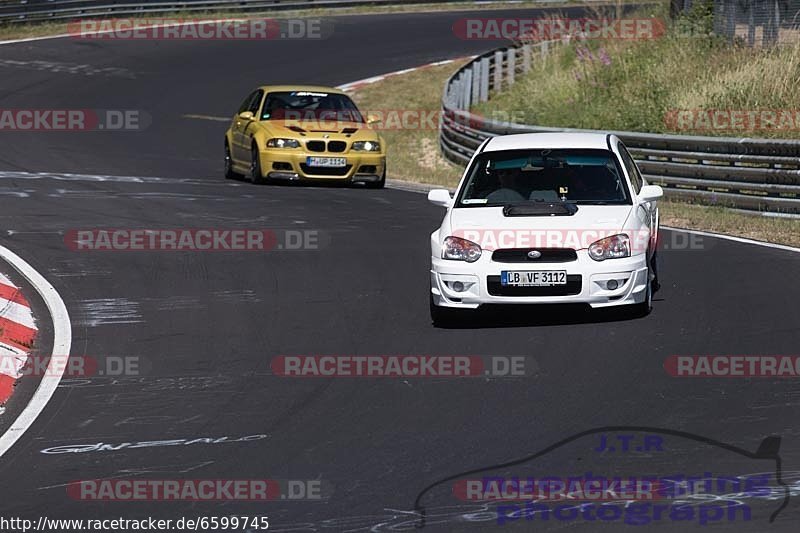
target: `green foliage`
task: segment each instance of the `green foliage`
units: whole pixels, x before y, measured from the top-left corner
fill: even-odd
[[[638,41],[626,40],[573,42],[553,47],[550,57],[535,62],[530,72],[520,77],[515,85],[491,97],[490,101],[479,106],[476,111],[487,114],[497,110],[509,111],[516,119],[524,117],[524,122],[537,125],[612,130],[697,133],[709,135],[737,135],[731,131],[678,132],[666,117],[678,110],[724,110],[800,109],[800,43],[765,49],[734,46],[710,33],[710,6],[702,2],[681,18],[661,38]],[[790,130],[771,130],[740,133],[744,136],[783,137],[798,137],[797,128]],[[697,31],[686,32],[690,21]]]

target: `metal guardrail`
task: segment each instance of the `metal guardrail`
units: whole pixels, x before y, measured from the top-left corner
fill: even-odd
[[[648,183],[662,186],[667,196],[744,209],[800,214],[800,140],[775,140],[743,138],[694,136],[608,131],[620,137],[629,149]],[[518,75],[529,70],[533,61],[545,56],[558,42],[547,41],[491,51],[472,60],[447,80],[442,101],[442,117],[439,136],[441,149],[446,159],[465,165],[477,147],[488,137],[516,133],[573,131],[580,132],[598,132],[593,130],[536,126],[491,120],[468,111],[471,106],[488,100],[491,92],[510,86]]]
[[[287,10],[309,8],[340,7],[351,7],[369,5],[411,4],[420,3],[444,3],[461,2],[465,0],[413,0],[407,1],[391,0],[171,0],[5,0],[0,5],[0,23],[58,21],[84,18],[141,15],[152,15],[181,12],[198,12],[215,11],[242,12],[264,10]]]

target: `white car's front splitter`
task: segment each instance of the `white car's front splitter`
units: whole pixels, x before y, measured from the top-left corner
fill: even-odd
[[[435,305],[442,307],[473,309],[485,304],[532,304],[585,303],[597,308],[642,303],[646,298],[648,270],[644,254],[622,259],[613,259],[597,262],[588,257],[584,250],[578,253],[578,260],[564,263],[499,263],[486,256],[473,263],[432,258],[431,281],[431,294]],[[499,280],[502,270],[510,271],[567,270],[567,286],[523,289],[502,287]],[[616,288],[610,290],[607,283],[613,279],[616,283]]]

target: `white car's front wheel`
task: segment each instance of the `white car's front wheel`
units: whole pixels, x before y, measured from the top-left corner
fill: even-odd
[[[647,283],[645,293],[645,298],[643,302],[633,305],[633,315],[636,317],[646,317],[652,310],[652,298],[654,291],[654,286],[658,283],[657,278],[657,271],[655,263],[656,259],[654,254],[648,262],[648,267],[646,273],[646,277]]]
[[[432,293],[430,296],[430,314],[434,327],[451,327],[463,322],[471,317],[474,311],[466,309],[455,309],[436,305]]]

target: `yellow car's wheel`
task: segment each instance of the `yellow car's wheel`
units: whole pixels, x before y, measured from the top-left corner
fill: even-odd
[[[251,149],[251,179],[254,184],[262,184],[267,183],[262,173],[261,165],[260,161],[260,157],[257,145],[254,142]]]
[[[240,179],[243,177],[233,170],[233,163],[229,144],[226,138],[225,145],[225,151],[224,170],[226,179]]]
[[[380,189],[385,187],[386,177],[386,170],[384,169],[382,176],[380,180],[381,181],[374,182],[370,182],[366,183],[366,187],[369,188],[376,189]]]

